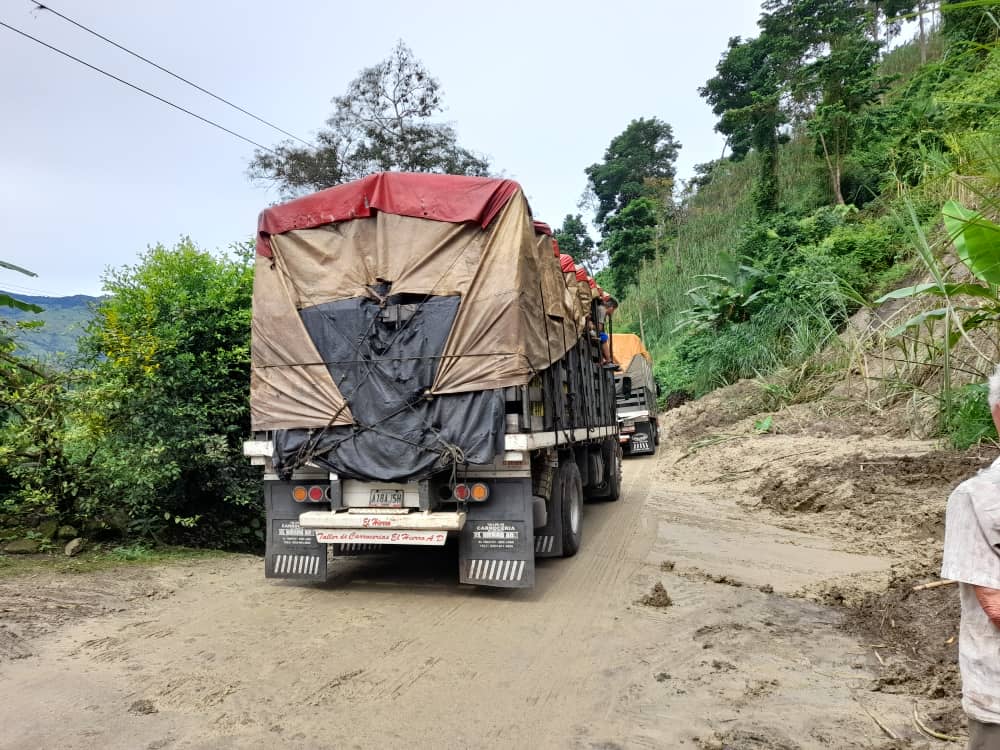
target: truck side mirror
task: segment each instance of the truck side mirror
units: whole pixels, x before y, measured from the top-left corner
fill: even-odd
[[[631,396],[632,392],[632,379],[628,376],[624,376],[621,380],[621,391],[623,396],[627,398]]]

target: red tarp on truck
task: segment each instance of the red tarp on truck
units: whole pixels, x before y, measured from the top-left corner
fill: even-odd
[[[484,229],[489,225],[520,187],[512,180],[460,176],[387,172],[369,176],[355,182],[337,186],[266,209],[259,215],[257,253],[271,258],[270,235],[352,219],[370,217],[376,211],[411,217],[454,223],[474,222]]]

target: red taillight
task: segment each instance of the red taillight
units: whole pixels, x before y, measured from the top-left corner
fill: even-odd
[[[469,499],[471,493],[469,487],[465,484],[458,484],[454,489],[453,494],[456,499],[460,501],[465,501]]]
[[[313,486],[309,488],[308,496],[310,501],[316,502],[321,501],[325,499],[325,493],[322,487],[318,486]]]

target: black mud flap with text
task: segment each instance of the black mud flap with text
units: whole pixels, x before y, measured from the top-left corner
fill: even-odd
[[[267,528],[265,558],[265,577],[272,578],[325,581],[327,576],[327,545],[318,542],[313,530],[301,528],[298,519],[301,512],[307,508],[293,500],[291,494],[292,487],[291,483],[264,481]]]
[[[627,454],[632,455],[655,454],[655,448],[653,438],[653,430],[651,422],[642,422],[635,425],[635,430],[627,444]]]
[[[528,588],[534,585],[533,513],[530,479],[490,480],[491,496],[485,503],[469,505],[467,518],[460,535],[460,582],[476,585],[509,588]]]
[[[546,525],[535,530],[533,540],[535,556],[539,558],[563,557],[563,528],[561,508],[557,507],[551,498],[547,503],[547,521]]]

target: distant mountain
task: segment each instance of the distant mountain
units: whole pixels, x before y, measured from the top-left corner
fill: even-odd
[[[5,292],[20,300],[43,307],[43,312],[38,314],[0,307],[0,318],[13,321],[42,321],[42,326],[21,331],[17,336],[22,353],[44,359],[63,354],[72,354],[76,352],[76,344],[93,315],[93,307],[101,298],[84,295],[75,295],[63,297],[30,296],[14,292]]]

